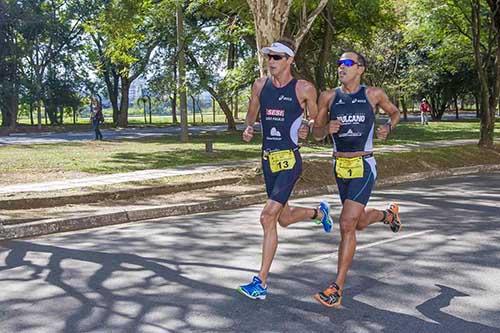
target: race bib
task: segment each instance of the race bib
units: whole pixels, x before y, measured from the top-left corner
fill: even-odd
[[[335,168],[337,176],[340,178],[347,179],[362,178],[364,173],[364,166],[362,157],[347,158],[338,157],[340,158],[336,158]]]
[[[291,170],[295,165],[296,161],[294,153],[292,150],[282,150],[280,151],[270,152],[268,156],[271,171],[274,173],[285,170]]]

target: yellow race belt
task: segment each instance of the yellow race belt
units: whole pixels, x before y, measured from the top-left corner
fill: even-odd
[[[281,171],[293,169],[296,163],[295,152],[291,149],[287,150],[283,150],[271,152],[267,153],[267,158],[269,161],[271,172],[274,173]]]
[[[364,173],[363,157],[359,156],[359,157],[348,158],[342,157],[336,157],[335,170],[338,178],[349,179],[362,178]]]

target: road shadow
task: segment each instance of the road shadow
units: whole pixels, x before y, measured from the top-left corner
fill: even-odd
[[[461,319],[442,311],[454,298],[469,296],[453,288],[439,285],[439,294],[415,307],[427,320],[396,311],[384,310],[357,300],[369,288],[382,289],[391,288],[391,285],[366,277],[358,279],[358,283],[347,290],[343,308],[339,310],[326,309],[313,301],[310,296],[317,285],[312,281],[321,271],[314,267],[298,267],[297,270],[306,270],[311,278],[298,278],[305,275],[290,271],[274,274],[275,288],[270,298],[263,302],[256,302],[245,298],[216,280],[190,277],[186,268],[193,265],[201,269],[218,268],[230,273],[236,271],[249,275],[256,271],[229,265],[211,263],[205,260],[185,262],[126,253],[108,253],[99,251],[79,250],[24,241],[2,242],[2,246],[7,253],[0,273],[22,269],[32,272],[20,279],[3,273],[0,283],[4,286],[11,282],[36,282],[45,286],[55,287],[64,297],[73,300],[79,306],[72,306],[59,315],[64,321],[64,332],[104,331],[123,332],[161,331],[190,332],[323,332],[328,331],[415,332],[500,332],[500,329]],[[57,302],[61,295],[45,296],[20,295],[16,298],[2,301],[2,309],[22,309],[33,304],[48,302]],[[7,315],[19,320],[15,331],[42,330],[33,320],[25,320],[31,314],[26,311],[7,311]],[[28,257],[34,254],[47,256],[47,264],[36,264]],[[137,274],[141,277],[131,284],[121,282],[122,276]],[[91,274],[81,274],[90,263],[93,267]],[[80,263],[80,268],[67,265]],[[167,311],[164,316],[157,316],[163,311]]]

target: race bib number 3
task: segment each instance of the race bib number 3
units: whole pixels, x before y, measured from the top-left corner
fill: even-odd
[[[335,168],[338,178],[349,179],[359,178],[363,177],[364,169],[363,161],[362,157],[356,157],[352,158],[336,158]]]
[[[295,165],[296,161],[295,156],[292,150],[283,150],[269,153],[268,158],[270,164],[270,168],[273,173],[280,172],[278,171],[288,170],[292,169]]]

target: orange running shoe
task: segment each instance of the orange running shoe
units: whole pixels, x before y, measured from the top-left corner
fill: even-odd
[[[386,212],[392,216],[392,221],[390,222],[386,220],[385,219],[384,224],[389,224],[392,231],[395,233],[399,232],[402,228],[402,225],[399,214],[399,206],[398,204],[393,202],[394,203],[390,203]]]
[[[341,306],[341,303],[342,297],[340,293],[340,289],[336,283],[334,282],[325,289],[324,291],[320,292],[313,296],[313,298],[323,305],[330,308],[337,308]]]

